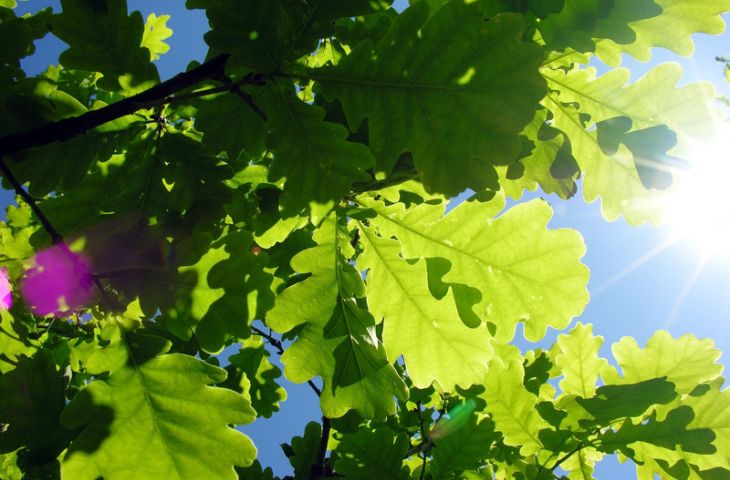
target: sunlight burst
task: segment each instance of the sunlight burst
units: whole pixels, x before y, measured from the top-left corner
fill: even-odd
[[[675,183],[668,205],[669,221],[677,236],[690,239],[702,258],[715,258],[730,259],[730,139],[725,136],[703,146],[698,149],[691,162],[691,167],[685,171],[678,171],[674,173]]]

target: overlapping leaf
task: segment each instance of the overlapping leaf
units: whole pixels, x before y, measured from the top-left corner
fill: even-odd
[[[63,413],[62,420],[67,427],[84,429],[71,445],[62,464],[62,477],[74,479],[153,479],[158,478],[181,479],[214,477],[224,479],[235,479],[234,465],[246,466],[252,463],[256,455],[256,449],[247,437],[229,426],[248,423],[256,418],[248,399],[233,391],[208,386],[225,380],[226,371],[187,355],[174,353],[164,354],[170,345],[160,338],[141,335],[122,336],[118,332],[109,334],[110,344],[96,353],[89,362],[89,370],[97,373],[110,372],[108,378],[97,379],[76,396]]]
[[[297,436],[292,439],[289,452],[285,451],[294,470],[296,480],[304,480],[309,479],[312,472],[312,466],[316,463],[318,450],[322,432],[321,426],[315,422],[309,422],[305,427],[305,431],[302,437]]]
[[[322,121],[325,113],[320,107],[306,104],[294,96],[292,92],[277,89],[266,98],[265,105],[270,117],[268,124],[270,132],[266,144],[274,156],[269,174],[270,180],[287,179],[280,202],[285,215],[297,214],[305,206],[311,203],[324,204],[341,199],[350,190],[353,183],[370,179],[365,170],[373,165],[372,153],[364,145],[347,141],[347,129],[338,124]]]
[[[515,160],[520,150],[519,133],[533,116],[537,102],[544,94],[544,83],[536,73],[541,57],[540,49],[520,41],[524,27],[519,15],[507,14],[498,15],[486,23],[481,19],[479,2],[452,1],[448,3],[428,19],[429,10],[426,2],[419,2],[398,16],[388,33],[375,46],[364,41],[336,66],[314,70],[310,75],[320,84],[322,93],[329,98],[338,97],[342,102],[351,130],[356,130],[364,118],[368,121],[371,148],[376,155],[378,172],[389,173],[402,153],[411,151],[416,168],[426,189],[454,195],[468,187],[478,191],[496,187],[496,174],[493,165],[508,164]]]
[[[517,322],[525,322],[525,338],[535,341],[543,337],[548,327],[565,328],[572,318],[580,313],[588,300],[587,289],[588,269],[579,262],[584,252],[582,240],[576,232],[568,230],[549,230],[545,227],[553,211],[545,202],[535,201],[513,207],[496,220],[492,218],[504,204],[497,200],[489,203],[464,202],[444,217],[444,205],[425,204],[405,210],[400,203],[387,207],[380,203],[363,200],[363,204],[375,210],[379,216],[371,220],[386,234],[398,237],[405,258],[438,257],[446,259],[449,265],[443,278],[444,282],[469,286],[478,290],[482,298],[467,293],[457,296],[456,301],[468,304],[481,319],[497,326],[496,337],[503,342],[513,338]]]
[[[677,391],[684,394],[688,393],[699,384],[713,380],[722,374],[723,368],[721,364],[716,363],[721,351],[714,348],[714,342],[709,339],[700,340],[689,333],[675,340],[665,329],[654,333],[643,350],[632,337],[624,337],[612,346],[613,354],[623,373],[622,379],[606,378],[606,382],[619,383],[631,383],[661,377],[665,377],[676,386]]]
[[[188,229],[194,230],[196,226],[211,230],[224,214],[223,205],[230,199],[231,191],[224,183],[234,173],[229,166],[203,150],[199,143],[181,134],[165,134],[159,139],[151,132],[147,132],[127,146],[127,151],[97,165],[71,193],[43,201],[43,210],[58,231],[65,234],[100,221],[113,213],[155,217],[170,215],[184,218]]]
[[[711,103],[714,93],[710,84],[696,84],[675,89],[682,70],[677,64],[664,64],[652,70],[640,80],[627,86],[629,70],[617,69],[597,78],[592,68],[565,73],[561,70],[542,70],[550,86],[558,92],[548,94],[544,102],[554,115],[554,125],[567,134],[570,139],[573,153],[584,175],[584,198],[591,203],[601,196],[603,215],[611,221],[622,214],[631,225],[648,221],[658,224],[665,212],[661,209],[663,192],[646,189],[642,183],[636,165],[643,162],[652,163],[652,158],[638,158],[625,146],[620,146],[613,152],[608,151],[599,143],[597,132],[589,128],[596,123],[619,117],[628,117],[631,123],[630,131],[637,132],[664,124],[678,134],[680,145],[673,153],[682,156],[713,132]],[[655,158],[663,158],[667,147],[660,144],[656,147]],[[586,125],[581,118],[582,113],[590,115],[590,122]]]
[[[606,360],[598,357],[598,352],[603,342],[602,337],[593,337],[591,325],[584,325],[579,322],[567,335],[563,334],[558,337],[557,342],[561,353],[555,357],[555,363],[561,370],[564,377],[560,384],[561,390],[567,394],[574,394],[586,398],[593,396],[598,378],[602,370],[607,364]]]
[[[692,395],[684,397],[681,402],[682,408],[690,408],[693,414],[691,419],[685,428],[691,431],[702,430],[709,430],[715,435],[712,444],[716,451],[711,455],[705,455],[690,450],[680,451],[672,450],[665,445],[649,444],[645,443],[631,445],[638,460],[647,462],[646,470],[653,470],[661,473],[661,469],[656,461],[663,461],[671,465],[681,461],[693,465],[700,470],[725,469],[724,476],[730,469],[730,411],[728,407],[730,400],[730,390],[722,389],[723,379],[719,378],[709,384],[709,389],[700,395]],[[723,472],[719,472],[718,478],[722,478]],[[708,478],[714,478],[708,474]]]
[[[495,432],[493,422],[472,412],[462,425],[435,442],[435,448],[433,452],[433,460],[431,464],[431,472],[437,478],[448,478],[455,473],[467,470],[474,470],[481,464],[484,459],[490,456],[490,450],[494,441],[499,438],[499,434]]]
[[[32,15],[18,17],[10,10],[0,11],[0,81],[7,83],[23,78],[25,75],[21,67],[19,60],[33,53],[34,49],[33,41],[44,36],[48,31],[48,20],[51,13],[50,9],[46,8]],[[0,6],[6,8],[14,8],[16,4],[13,0],[10,4]]]
[[[226,93],[221,95],[202,98],[196,104],[198,109],[195,122],[196,128],[204,133],[203,144],[216,154],[225,151],[231,160],[236,160],[242,153],[247,160],[257,159],[264,152],[267,133],[265,122],[237,95]]]
[[[5,425],[0,435],[0,453],[9,453],[21,448],[25,450],[26,459],[37,465],[41,465],[55,461],[56,457],[65,449],[77,432],[64,428],[60,423],[60,416],[65,404],[65,390],[67,381],[54,363],[51,351],[41,350],[30,358],[23,356],[18,358],[14,369],[0,376],[0,422]]]
[[[234,64],[260,72],[271,73],[283,65],[313,51],[318,39],[332,35],[334,31],[334,19],[347,18],[385,10],[393,0],[359,0],[344,2],[337,0],[320,0],[313,2],[292,2],[284,0],[274,0],[263,3],[252,0],[241,1],[235,0],[220,0],[205,10],[212,28],[205,38],[207,42],[214,50],[234,54]]]
[[[276,381],[281,375],[281,370],[269,361],[270,354],[264,346],[263,339],[259,336],[253,336],[244,341],[239,352],[229,357],[230,365],[226,367],[228,377],[224,385],[235,390],[244,392],[250,397],[252,406],[256,411],[258,416],[268,418],[279,410],[280,402],[286,401],[287,393]]]
[[[633,456],[630,445],[637,442],[645,443],[673,450],[680,450],[684,452],[703,454],[713,454],[716,450],[712,443],[715,438],[714,434],[710,429],[702,428],[688,428],[694,417],[694,410],[688,406],[683,406],[668,412],[665,419],[659,420],[654,413],[646,421],[636,425],[627,419],[617,431],[611,430],[600,436],[600,449],[610,453],[618,449]]]
[[[156,68],[151,62],[150,51],[142,45],[144,30],[144,22],[141,14],[136,11],[128,16],[126,0],[101,0],[97,2],[86,2],[82,0],[62,0],[62,12],[54,16],[51,22],[53,33],[71,47],[62,53],[60,59],[61,63],[68,68],[101,72],[104,76],[99,85],[108,90],[124,90],[133,92],[148,88],[159,80]]]
[[[538,26],[543,39],[548,47],[553,50],[562,50],[568,47],[584,52],[592,51],[594,46],[594,37],[611,39],[620,44],[632,43],[637,36],[629,26],[635,21],[655,17],[663,12],[653,0],[565,0],[563,8],[559,13],[549,15]]]
[[[372,229],[361,226],[360,235],[364,251],[357,261],[358,269],[367,270],[368,307],[378,321],[384,317],[383,340],[389,359],[403,355],[409,377],[417,388],[425,388],[436,380],[445,391],[452,391],[456,385],[467,387],[481,381],[487,370],[487,362],[494,356],[489,340],[491,336],[483,323],[473,328],[467,327],[460,318],[453,293],[449,289],[440,300],[435,298],[429,289],[425,259],[413,263],[405,260],[400,256],[401,246],[397,241],[379,237]]]
[[[389,429],[381,427],[373,429],[363,428],[353,434],[348,434],[343,437],[336,450],[338,459],[335,463],[336,471],[353,480],[370,480],[375,475],[378,479],[389,480],[404,480],[408,478],[407,470],[403,466],[403,459],[408,448],[408,442],[404,435],[395,433]]]
[[[539,187],[545,193],[555,193],[565,199],[572,197],[577,189],[575,180],[579,173],[578,168],[570,148],[570,143],[563,133],[547,125],[547,110],[537,110],[533,119],[521,133],[529,142],[523,147],[530,150],[516,162],[507,167],[498,168],[500,175],[500,184],[506,195],[515,199],[521,198],[524,190],[535,191]]]
[[[504,444],[519,447],[522,456],[537,453],[543,446],[538,434],[541,429],[548,428],[548,424],[540,416],[535,408],[538,402],[538,398],[526,390],[523,384],[524,369],[519,362],[513,361],[506,364],[499,359],[493,359],[489,365],[489,370],[484,383],[486,390],[481,396],[487,401],[486,411],[490,414],[497,430],[504,435]]]
[[[718,34],[723,32],[725,26],[720,14],[730,10],[730,2],[726,0],[654,0],[661,9],[661,14],[640,20],[628,22],[628,27],[636,33],[636,40],[626,45],[619,45],[609,40],[602,41],[599,48],[599,53],[602,59],[612,65],[618,65],[621,60],[620,53],[625,52],[630,54],[639,60],[646,61],[651,58],[651,49],[657,47],[666,48],[684,56],[692,54],[694,47],[691,35],[699,32],[711,34]]]
[[[395,412],[393,397],[404,399],[407,393],[405,386],[390,362],[375,333],[375,321],[368,311],[359,307],[353,297],[363,293],[359,274],[344,260],[340,248],[349,248],[348,233],[336,224],[335,215],[330,215],[315,233],[316,247],[303,251],[292,258],[292,266],[296,272],[312,275],[280,293],[273,308],[266,317],[267,323],[274,329],[285,332],[298,325],[304,325],[296,341],[287,349],[282,358],[288,379],[297,382],[304,382],[317,375],[322,376],[324,384],[320,401],[324,414],[330,417],[340,417],[353,408],[367,418],[382,418]]]
[[[269,309],[273,300],[270,289],[271,275],[264,271],[265,259],[252,252],[253,240],[248,232],[230,234],[212,244],[202,243],[197,248],[207,248],[204,254],[191,264],[180,258],[182,264],[156,270],[141,269],[135,278],[144,288],[139,291],[144,309],[149,312],[160,309],[159,321],[180,338],[189,339],[194,334],[202,348],[210,352],[216,352],[223,348],[229,339],[247,337],[249,322]]]

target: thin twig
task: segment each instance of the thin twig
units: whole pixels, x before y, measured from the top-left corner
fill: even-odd
[[[252,325],[250,327],[253,332],[258,335],[264,338],[277,350],[277,354],[282,355],[284,352],[284,348],[282,342],[278,339]],[[312,380],[308,380],[307,383],[317,396],[321,396],[321,390]]]
[[[421,402],[417,400],[416,405],[416,414],[418,418],[419,424],[419,428],[423,445],[427,446],[421,450],[422,459],[423,459],[421,472],[420,473],[419,480],[423,480],[425,473],[428,455],[427,451],[430,446],[430,440],[427,435],[425,429],[422,415],[421,414]]]
[[[33,212],[39,220],[44,228],[51,238],[53,244],[58,244],[63,242],[63,238],[53,226],[49,220],[42,211],[35,200],[23,187],[15,177],[9,168],[5,163],[1,153],[0,155],[0,171],[12,186],[14,190],[30,207]]]
[[[570,457],[579,452],[586,446],[583,442],[580,442],[575,448],[567,453],[556,462],[550,470],[552,473],[556,469],[563,463],[569,459]]]
[[[423,459],[421,472],[419,476],[419,480],[423,480],[425,475],[427,460],[427,454],[424,450],[424,452],[422,452],[422,459]]]
[[[233,82],[223,71],[220,76],[215,79],[222,82],[225,86],[229,86],[231,93],[235,94],[241,98],[263,121],[267,121],[268,117],[266,113],[256,104],[252,96],[247,93],[240,88],[242,84],[240,82]],[[252,75],[249,74],[241,80],[249,79],[254,84],[260,84],[255,82],[258,79],[264,83],[266,82],[263,77]]]
[[[420,402],[417,402],[417,408],[415,412],[418,418],[419,422],[419,427],[421,435],[421,442],[415,446],[411,447],[406,453],[405,458],[407,458],[415,454],[422,452],[427,452],[432,446],[431,440],[425,430],[422,417],[420,408],[421,406]]]
[[[284,353],[284,349],[281,341],[280,340],[252,325],[250,327],[253,332],[267,340],[269,343],[277,349],[277,353],[280,355]]]

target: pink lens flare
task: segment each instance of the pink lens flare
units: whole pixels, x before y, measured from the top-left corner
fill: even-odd
[[[9,310],[12,305],[12,289],[7,268],[3,267],[0,270],[0,310]]]
[[[88,261],[78,253],[72,252],[65,244],[58,244],[37,253],[35,257],[35,265],[27,270],[21,282],[21,295],[34,314],[42,316],[51,315],[59,317],[70,315],[88,304],[93,294],[93,279]]]

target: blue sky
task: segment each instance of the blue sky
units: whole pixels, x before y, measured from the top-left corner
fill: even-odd
[[[606,338],[603,354],[610,355],[609,345],[626,335],[634,336],[642,345],[657,329],[667,328],[675,337],[687,333],[713,338],[721,350],[730,352],[730,259],[709,259],[702,269],[697,269],[703,257],[690,240],[680,240],[632,269],[632,265],[666,242],[673,232],[668,228],[631,227],[621,220],[609,224],[601,217],[599,204],[586,205],[579,196],[566,202],[551,196],[545,196],[557,212],[550,226],[575,228],[583,234],[588,249],[584,261],[591,270],[591,301],[579,321],[594,324],[594,332]],[[273,418],[242,428],[256,442],[262,464],[273,466],[279,476],[291,470],[278,445],[302,433],[307,422],[320,417],[316,398],[306,385],[285,384],[289,398]],[[182,0],[129,0],[130,9],[139,9],[144,13],[173,14],[168,24],[175,32],[168,42],[172,49],[157,62],[163,79],[183,70],[189,61],[203,59],[207,50],[201,38],[208,26],[203,11],[185,11]],[[695,35],[696,51],[692,59],[682,59],[667,51],[657,50],[651,62],[643,64],[627,59],[625,63],[638,78],[652,66],[665,61],[679,61],[686,71],[682,83],[704,80],[714,83],[718,92],[730,98],[730,90],[723,80],[722,66],[714,60],[715,56],[730,53],[730,34],[718,36]],[[54,62],[64,47],[62,42],[50,37],[37,43],[38,53],[23,64],[29,74],[38,73]],[[633,466],[621,466],[615,461],[604,461],[597,470],[597,479],[634,478]],[[48,5],[59,11],[58,1],[30,0],[19,4],[18,12],[34,11]],[[551,343],[559,332],[551,332],[546,343]],[[12,192],[4,192],[5,202],[12,198]],[[525,342],[520,342],[521,349],[532,348]],[[721,205],[708,205],[707,208],[721,208]]]

